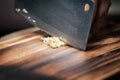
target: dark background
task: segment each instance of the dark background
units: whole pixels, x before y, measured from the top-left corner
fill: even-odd
[[[112,4],[109,11],[108,15],[108,19],[113,20],[119,22],[120,22],[120,0],[111,0]]]
[[[0,0],[0,36],[2,36],[10,33],[16,31],[27,28],[33,26],[31,24],[22,17],[19,15],[15,13],[15,7],[14,9],[15,1],[16,0]]]
[[[14,7],[15,1],[16,0],[0,0],[0,36],[2,36],[10,33],[16,31],[30,27],[34,26],[32,25],[22,17],[21,16],[16,14],[15,11]],[[115,21],[120,22],[120,0],[110,0],[112,1],[112,5],[109,11],[108,19],[110,20],[114,20]]]

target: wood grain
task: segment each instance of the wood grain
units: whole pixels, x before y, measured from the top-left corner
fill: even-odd
[[[113,75],[117,74],[119,76],[114,78],[113,80],[118,80],[120,79],[118,72],[119,74],[120,72],[120,30],[118,24],[115,28],[115,26],[110,27],[112,32],[108,31],[108,33],[105,29],[106,32],[100,36],[94,38],[89,41],[87,51],[82,51],[78,49],[76,49],[70,46],[65,46],[55,49],[53,49],[46,45],[41,41],[41,37],[46,36],[47,36],[47,34],[39,30],[34,28],[30,30],[30,32],[23,34],[22,33],[26,31],[26,30],[15,33],[6,37],[1,38],[0,43],[0,80],[50,80],[110,80]],[[17,35],[18,36],[12,38],[13,34]]]

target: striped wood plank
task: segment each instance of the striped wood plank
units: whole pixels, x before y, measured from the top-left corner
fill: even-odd
[[[120,31],[119,27],[115,29],[110,32],[98,37],[96,37],[94,41],[90,41],[88,45],[88,49],[87,51],[83,51],[79,50],[67,45],[56,49],[53,49],[46,45],[41,41],[41,37],[47,36],[47,34],[43,32],[38,29],[33,28],[29,30],[27,29],[28,32],[26,33],[25,34],[26,30],[13,33],[8,36],[1,38],[0,43],[0,80],[49,80],[105,80],[109,79],[109,77],[117,73],[120,73]]]

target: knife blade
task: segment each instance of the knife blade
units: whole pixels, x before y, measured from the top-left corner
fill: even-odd
[[[53,36],[57,36],[58,37],[65,42],[74,47],[84,50],[86,49],[88,38],[90,31],[91,26],[93,19],[94,12],[95,6],[93,1],[91,0],[17,0],[17,4],[20,8],[24,8],[29,11],[29,14],[26,14],[22,13],[27,20],[29,15],[31,18],[36,20],[36,24],[43,30],[49,34]]]

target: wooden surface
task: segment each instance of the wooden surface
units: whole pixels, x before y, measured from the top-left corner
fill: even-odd
[[[22,31],[16,32],[0,39],[0,80],[120,80],[120,26],[116,24],[116,26],[109,27],[109,31],[105,31],[104,35],[96,37],[95,38],[90,40],[89,42],[87,51],[82,51],[69,46],[65,46],[55,49],[53,49],[43,43],[40,38],[43,36],[47,36],[48,35],[36,28],[29,29]]]

